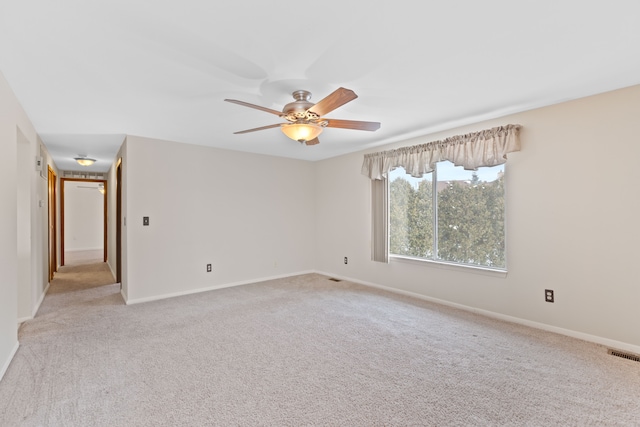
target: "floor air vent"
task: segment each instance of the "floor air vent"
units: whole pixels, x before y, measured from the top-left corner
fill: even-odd
[[[334,278],[329,278],[329,280],[336,282],[340,282],[343,280]]]
[[[608,354],[619,357],[623,358],[637,362],[640,362],[640,356],[619,351],[615,350],[609,349]]]

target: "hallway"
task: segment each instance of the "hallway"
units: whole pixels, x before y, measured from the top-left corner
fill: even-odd
[[[31,332],[41,324],[56,323],[66,323],[67,312],[71,312],[78,306],[124,305],[120,292],[120,286],[116,282],[107,264],[102,261],[102,250],[94,251],[67,252],[65,265],[60,267],[54,278],[35,318],[25,323],[20,326],[19,337],[22,346]]]
[[[55,425],[54,419],[63,419],[73,426],[75,412],[82,408],[77,408],[77,389],[87,381],[107,375],[112,367],[104,356],[108,351],[105,340],[111,330],[118,328],[118,324],[103,324],[106,312],[124,311],[126,307],[120,293],[120,285],[116,283],[108,266],[102,259],[102,251],[69,252],[65,266],[60,267],[54,278],[35,318],[20,325],[19,334],[20,347],[7,372],[0,388],[0,425],[15,425],[18,419],[22,425]],[[44,416],[33,418],[34,412]],[[95,399],[97,405],[101,399]]]

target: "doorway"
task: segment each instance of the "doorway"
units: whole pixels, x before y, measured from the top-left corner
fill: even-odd
[[[65,241],[65,191],[66,183],[71,182],[77,182],[79,188],[85,188],[89,191],[95,192],[96,196],[100,191],[102,204],[101,214],[102,254],[103,262],[107,261],[108,248],[107,243],[107,180],[73,178],[61,178],[60,202],[61,206],[60,210],[61,222],[61,242],[60,246],[61,250],[61,265],[65,266],[65,248],[74,247],[72,248],[77,249],[74,245]],[[94,215],[92,212],[90,215]]]

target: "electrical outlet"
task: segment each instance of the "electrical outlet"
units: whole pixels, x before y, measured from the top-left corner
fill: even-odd
[[[344,257],[344,264],[348,264],[348,257]]]
[[[547,302],[554,303],[554,292],[553,290],[545,289],[545,301]]]
[[[212,272],[212,264],[207,264],[206,268],[207,272]]]

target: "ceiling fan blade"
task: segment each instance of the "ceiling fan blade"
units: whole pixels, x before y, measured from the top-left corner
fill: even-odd
[[[319,140],[317,137],[309,141],[306,141],[305,144],[309,146],[310,145],[314,145],[319,144]]]
[[[231,99],[225,99],[224,101],[256,109],[263,111],[280,116],[283,114],[282,112],[253,104],[242,101]]]
[[[281,124],[271,124],[273,125],[264,126],[236,132],[233,133],[236,134],[242,134],[257,131],[273,128],[280,127],[283,125]]]
[[[380,128],[380,123],[378,122],[355,121],[349,120],[325,119],[328,123],[326,127],[360,130],[374,131]]]
[[[319,116],[323,116],[341,106],[357,98],[357,95],[352,90],[340,87],[309,109],[311,111]]]

